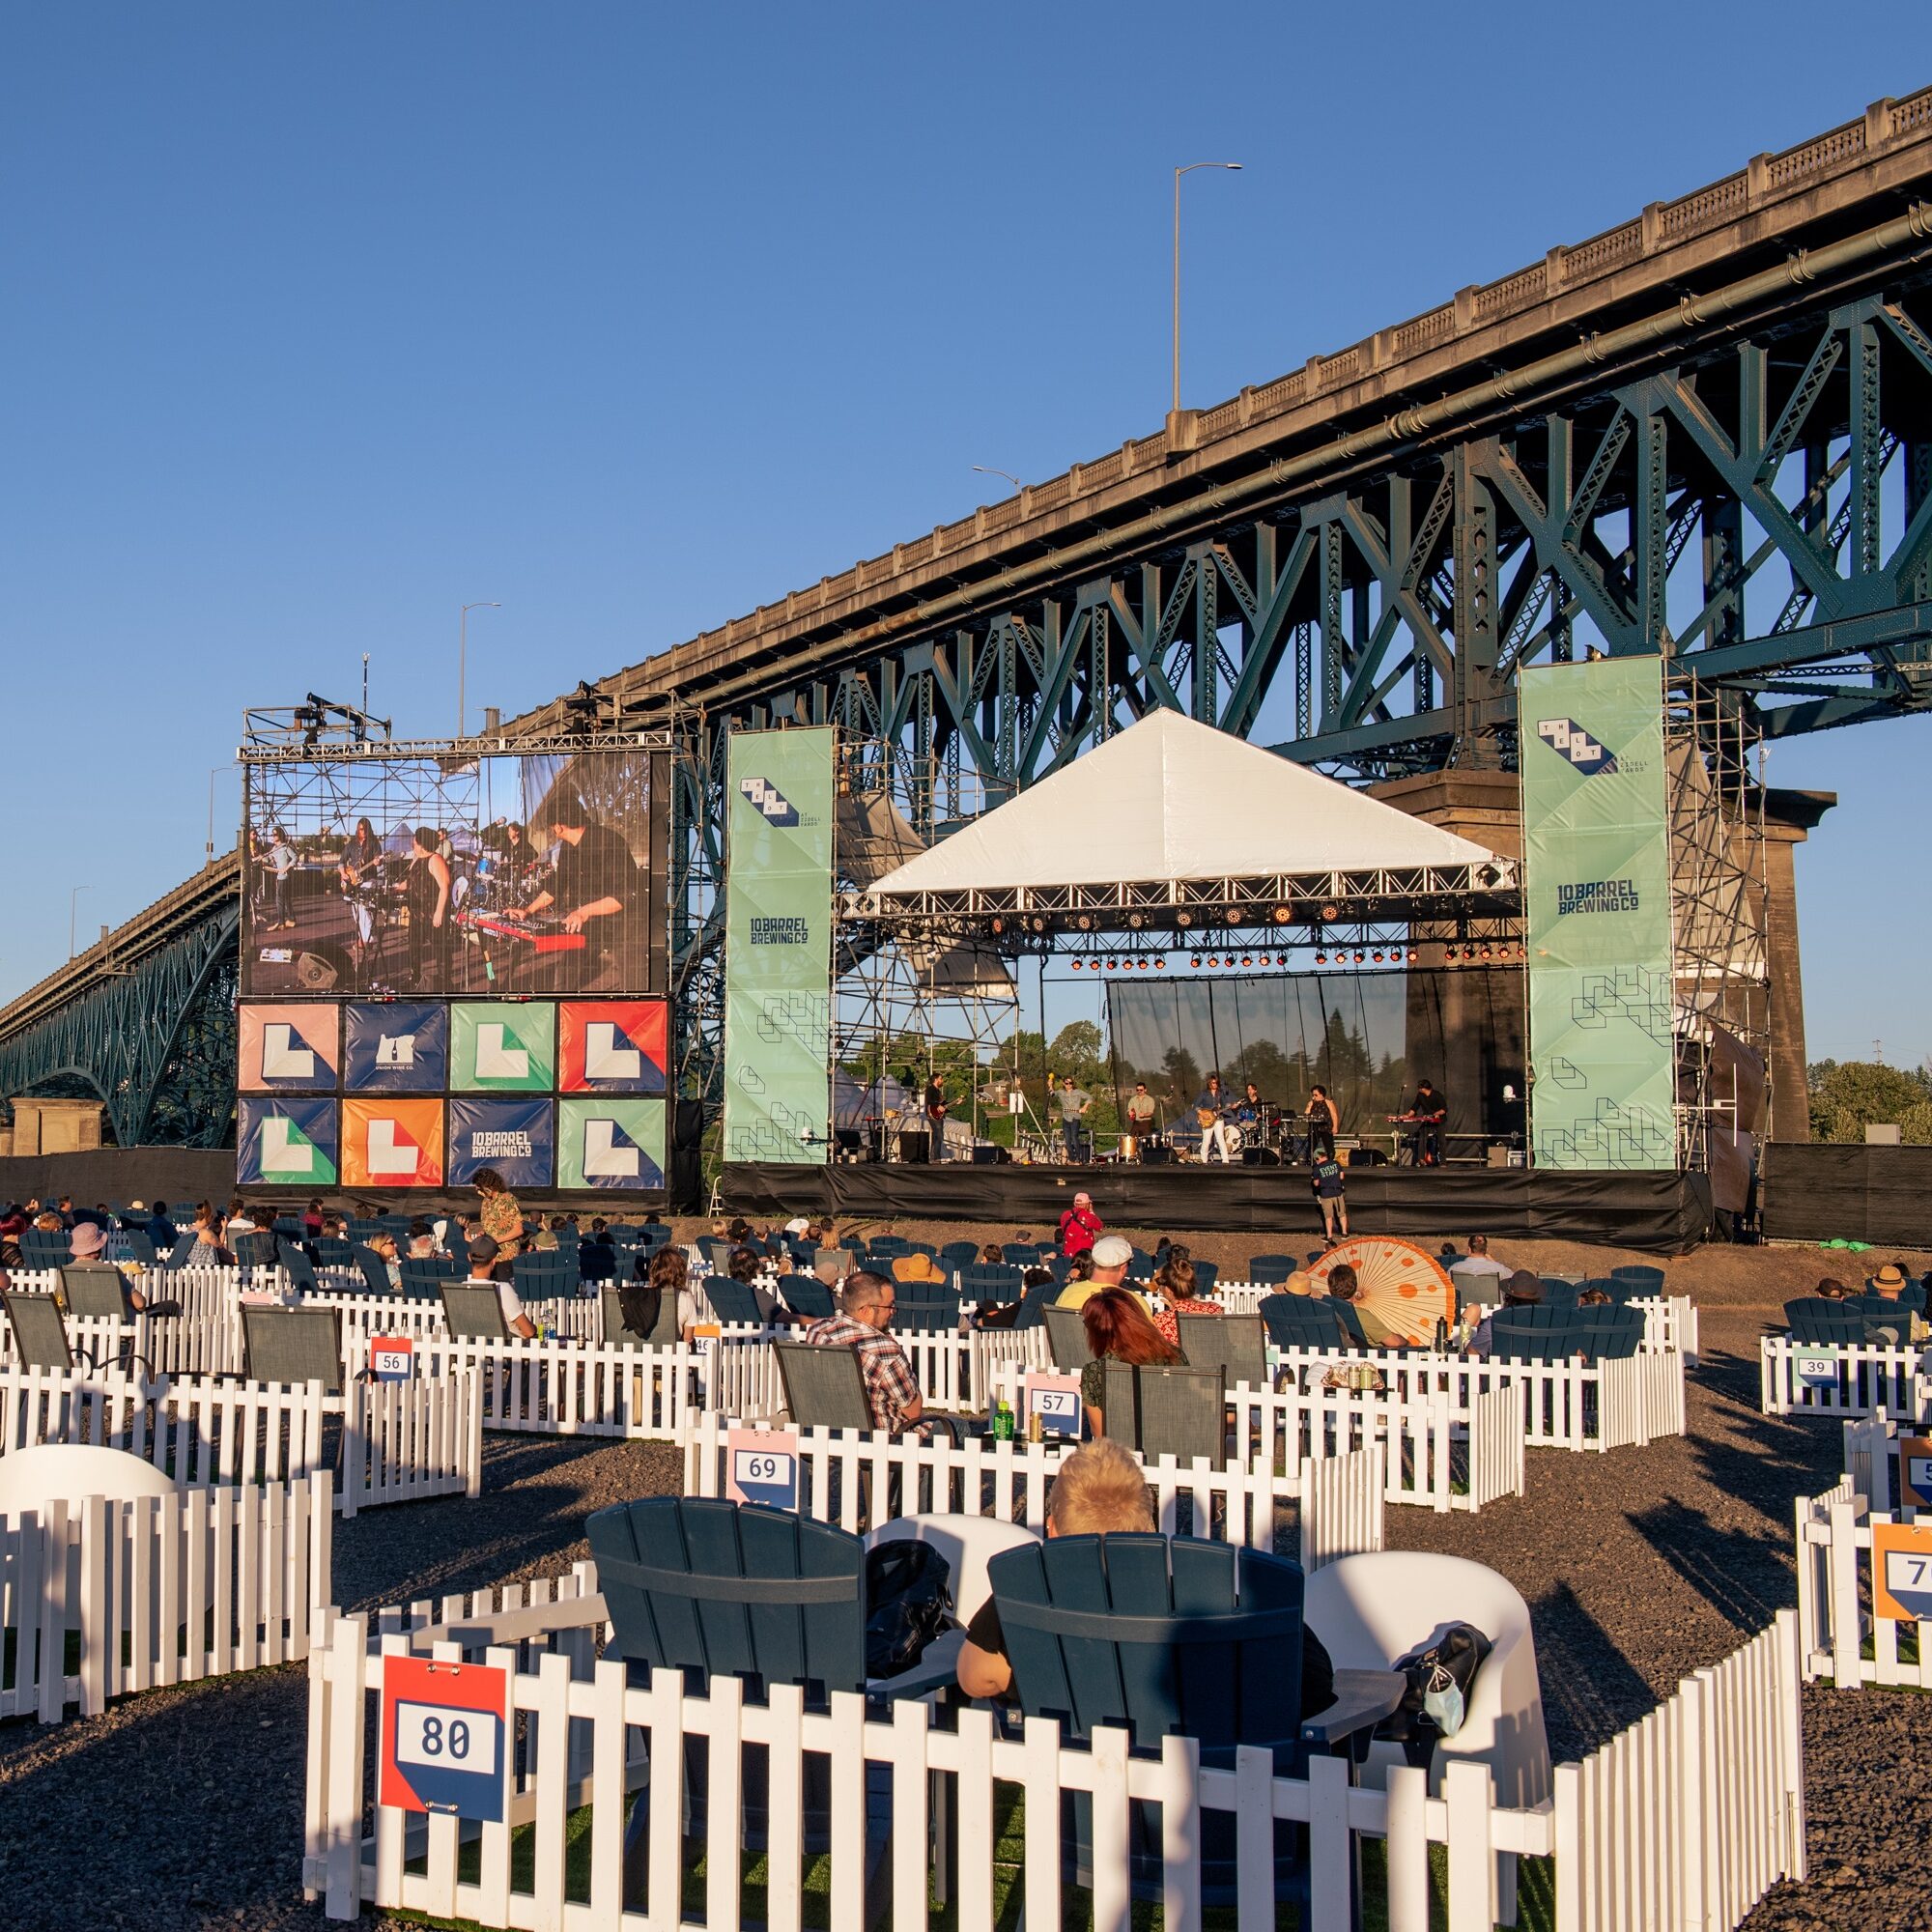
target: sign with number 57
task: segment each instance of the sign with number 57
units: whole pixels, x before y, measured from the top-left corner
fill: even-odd
[[[1899,1621],[1932,1619],[1932,1525],[1876,1523],[1872,1530],[1873,1573],[1873,1614],[1879,1618]]]
[[[384,1662],[378,1803],[415,1812],[443,1812],[470,1820],[500,1823],[506,1818],[507,1672],[493,1666],[440,1662],[417,1657],[388,1656]]]

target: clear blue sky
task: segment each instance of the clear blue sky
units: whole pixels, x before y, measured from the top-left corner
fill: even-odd
[[[1167,401],[1169,168],[1228,157],[1246,171],[1188,180],[1185,399],[1209,403],[1523,263],[1927,80],[1884,34],[1819,33],[1816,8],[1777,6],[1319,10],[1271,5],[676,9],[584,0],[95,4],[9,8],[0,26],[0,613],[8,705],[0,801],[14,849],[0,945],[0,998],[64,958],[74,884],[82,935],[134,911],[201,860],[211,768],[231,755],[243,705],[354,694],[369,651],[374,707],[415,733],[454,727],[457,606],[499,598],[471,620],[470,700],[515,709],[642,656],[998,496],[973,463],[1040,477],[1156,427]],[[1892,887],[1896,828],[1916,799],[1932,729],[1915,724],[1829,738],[1779,754],[1779,781],[1837,786],[1845,800],[1802,863],[1812,1050],[1916,1060],[1932,1046],[1915,974],[1871,965],[1923,954],[1932,915]],[[231,836],[236,781],[221,776],[216,838]]]

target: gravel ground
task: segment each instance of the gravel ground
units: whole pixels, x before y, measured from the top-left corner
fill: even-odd
[[[1837,1430],[1757,1414],[1756,1339],[1783,1301],[1830,1271],[1849,1277],[1888,1257],[1712,1248],[1667,1264],[1671,1289],[1699,1302],[1704,1358],[1691,1377],[1689,1435],[1600,1458],[1541,1452],[1528,1458],[1527,1493],[1471,1517],[1391,1510],[1391,1544],[1467,1554],[1510,1577],[1533,1605],[1551,1752],[1575,1757],[1643,1715],[1691,1671],[1720,1659],[1792,1600],[1792,1498],[1829,1486],[1839,1469]],[[0,1729],[0,1921],[14,1932],[92,1927],[321,1927],[321,1910],[300,1900],[298,1866],[306,1710],[304,1670],[293,1667],[131,1698],[101,1718],[46,1730],[20,1722]],[[486,1438],[486,1493],[473,1504],[437,1502],[371,1512],[337,1527],[336,1600],[356,1609],[562,1572],[584,1553],[582,1517],[607,1502],[675,1487],[678,1462],[667,1446],[496,1437]],[[1908,1777],[1926,1707],[1908,1692],[1812,1690],[1804,1700],[1812,1880],[1777,1889],[1747,1921],[1750,1932],[1932,1929],[1932,1878]],[[1511,1264],[1597,1271],[1625,1257],[1555,1243],[1499,1243]],[[1256,1236],[1200,1236],[1193,1247],[1232,1270],[1269,1243]]]

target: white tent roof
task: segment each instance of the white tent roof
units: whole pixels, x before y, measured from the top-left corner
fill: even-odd
[[[1168,709],[1160,709],[874,883],[874,892],[892,894],[1261,876],[1472,865],[1493,858],[1486,849],[1322,775]]]

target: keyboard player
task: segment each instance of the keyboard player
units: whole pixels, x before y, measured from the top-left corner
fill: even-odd
[[[533,897],[513,914],[526,921],[549,915],[566,930],[584,936],[588,956],[558,966],[576,990],[598,991],[640,982],[644,970],[638,915],[641,895],[639,870],[625,837],[582,808],[558,808],[531,826],[532,842],[540,849],[551,844],[556,849],[549,876]]]

